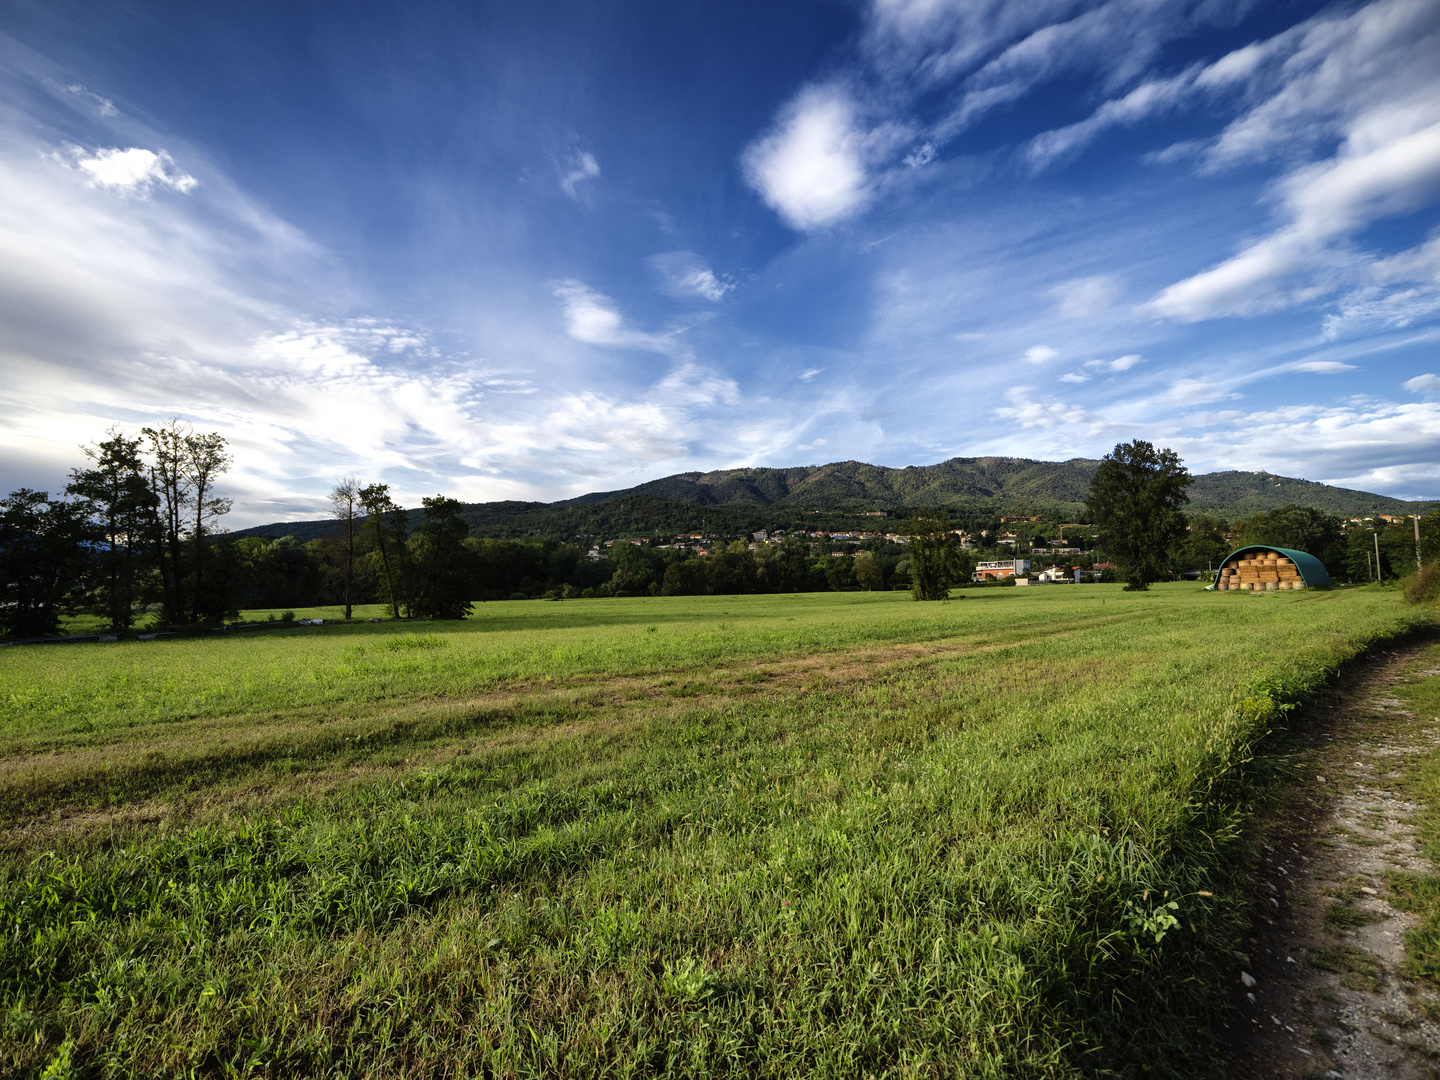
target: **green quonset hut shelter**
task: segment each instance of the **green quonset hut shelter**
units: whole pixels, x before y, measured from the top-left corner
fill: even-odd
[[[1259,560],[1273,561],[1282,566],[1287,559],[1306,588],[1332,584],[1330,576],[1321,561],[1307,552],[1268,545],[1247,545],[1236,549],[1221,562],[1222,574],[1229,569],[1239,567],[1242,561],[1251,562]],[[1219,587],[1223,578],[1217,575],[1217,580],[1210,588]]]

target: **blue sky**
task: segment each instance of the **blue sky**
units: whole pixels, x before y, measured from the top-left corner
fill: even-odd
[[[0,485],[58,488],[86,441],[175,416],[228,437],[235,452],[233,526],[318,513],[338,476],[387,481],[406,503],[439,491],[467,500],[560,498],[688,470],[856,459],[891,465],[932,463],[955,455],[1097,456],[1136,436],[1176,448],[1193,470],[1260,469],[1416,498],[1440,493],[1440,0],[1322,4],[1236,0],[864,0],[784,3],[267,3],[216,5],[19,0],[0,15]]]

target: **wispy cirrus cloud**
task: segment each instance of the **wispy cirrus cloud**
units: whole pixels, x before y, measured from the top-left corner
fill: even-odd
[[[601,168],[595,156],[590,152],[576,150],[560,169],[559,186],[570,198],[578,198],[580,193],[580,184],[598,178],[601,174]]]
[[[1143,356],[1136,354],[1128,354],[1112,360],[1094,360],[1086,362],[1085,367],[1101,372],[1114,373],[1119,373],[1127,371],[1139,364],[1144,362]]]
[[[1148,305],[1157,314],[1184,321],[1276,311],[1338,292],[1345,293],[1341,313],[1326,324],[1331,336],[1366,321],[1400,325],[1437,307],[1434,265],[1425,246],[1382,259],[1353,249],[1353,239],[1373,223],[1430,205],[1440,196],[1440,71],[1433,59],[1440,51],[1440,8],[1423,0],[1380,0],[1347,13],[1328,12],[1244,51],[1245,61],[1231,64],[1234,81],[1243,84],[1251,103],[1202,153],[1208,169],[1281,156],[1302,159],[1273,184],[1272,194],[1281,224],[1225,261],[1161,290]],[[1306,161],[1307,151],[1331,139],[1339,143],[1331,155]]]
[[[773,126],[746,149],[741,162],[750,183],[793,229],[811,232],[856,217],[904,172],[930,165],[950,143],[995,111],[1010,106],[1046,82],[1081,72],[1099,74],[1103,85],[1122,85],[1140,75],[1168,42],[1204,27],[1231,22],[1249,5],[1243,0],[1187,0],[1158,9],[1146,0],[1108,0],[1087,4],[1064,0],[1041,0],[1026,4],[924,0],[872,0],[856,53],[858,59],[839,74],[801,88],[778,114]],[[1093,129],[1143,115],[1160,98],[1183,90],[1178,82],[1173,89],[1136,87],[1134,99],[1112,105],[1107,118],[1090,122]],[[1052,157],[1091,137],[1086,131],[1051,134]],[[938,115],[924,103],[938,96],[952,103]]]
[[[700,299],[713,303],[719,302],[736,287],[734,282],[719,275],[697,254],[685,250],[659,254],[651,257],[649,263],[659,279],[660,291],[666,295],[682,299]]]

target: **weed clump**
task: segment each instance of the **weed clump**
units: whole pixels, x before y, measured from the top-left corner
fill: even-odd
[[[1412,604],[1426,604],[1440,601],[1440,560],[1434,560],[1404,580],[1405,598]]]

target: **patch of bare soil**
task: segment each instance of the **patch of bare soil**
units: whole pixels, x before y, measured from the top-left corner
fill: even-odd
[[[1412,820],[1418,808],[1396,791],[1411,761],[1440,747],[1440,724],[1414,717],[1390,691],[1397,681],[1416,669],[1425,640],[1419,640],[1376,652],[1348,675],[1332,702],[1311,712],[1305,738],[1308,748],[1296,758],[1297,776],[1272,822],[1262,830],[1260,856],[1252,886],[1252,931],[1245,952],[1237,955],[1234,990],[1236,1007],[1221,1034],[1227,1049],[1228,1076],[1263,1078],[1325,1078],[1405,1080],[1440,1077],[1440,995],[1431,984],[1404,975],[1404,935],[1419,919],[1391,906],[1386,897],[1386,873],[1399,870],[1433,874],[1435,868],[1420,853]]]

